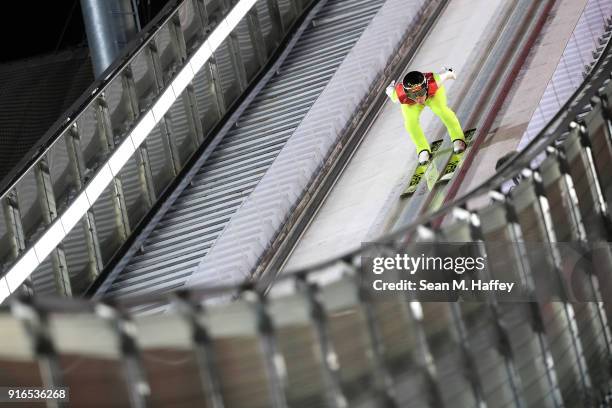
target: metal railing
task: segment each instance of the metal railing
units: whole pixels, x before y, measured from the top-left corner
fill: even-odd
[[[155,20],[124,56],[108,70],[105,78],[76,103],[76,107],[57,128],[50,131],[36,152],[22,161],[20,169],[2,188],[0,213],[0,299],[4,299],[26,282],[26,291],[38,293],[57,293],[68,296],[83,293],[101,271],[196,151],[210,140],[211,133],[266,66],[296,20],[312,2],[303,0],[182,0],[166,8],[162,16]]]

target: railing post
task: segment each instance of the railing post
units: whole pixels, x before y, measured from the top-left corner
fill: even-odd
[[[185,96],[181,98],[183,102],[184,108],[187,113],[188,124],[192,134],[192,143],[195,150],[204,141],[204,133],[201,121],[198,116],[198,106],[193,85],[190,83],[186,88],[184,92]],[[180,25],[180,19],[176,16],[175,16],[169,26],[172,40],[175,47],[179,54],[180,58],[184,64],[187,59],[187,55],[186,44],[183,32]],[[182,96],[177,95],[177,98]]]
[[[49,389],[64,387],[62,371],[49,329],[47,313],[29,299],[25,299],[15,301],[11,305],[13,315],[22,323],[34,349],[34,354],[38,362],[38,366],[41,380],[44,387]],[[48,400],[46,406],[53,408],[63,408],[69,405],[65,402],[53,400]]]
[[[88,277],[90,282],[93,282],[103,268],[103,264],[94,215],[92,208],[89,208],[81,221],[81,223],[85,236],[89,262],[88,263]],[[76,191],[83,191],[83,174],[85,169],[84,160],[80,143],[80,136],[76,122],[70,129],[66,136],[66,144],[71,171],[76,184],[75,187]]]
[[[278,353],[273,325],[269,315],[262,295],[254,292],[247,292],[242,295],[246,300],[250,302],[253,308],[254,318],[257,322],[257,329],[266,362],[266,369],[270,382],[269,390],[271,397],[271,405],[275,408],[287,408],[288,405],[283,384],[285,380],[281,371],[278,365],[278,361],[282,356]]]
[[[57,218],[57,209],[48,164],[46,158],[42,158],[37,164],[35,168],[35,175],[40,205],[45,225],[48,226]],[[55,285],[58,293],[63,296],[72,296],[72,290],[65,253],[61,244],[51,252],[51,258],[55,281]]]
[[[252,7],[247,14],[246,18],[251,44],[254,49],[257,60],[260,68],[264,66],[267,60],[267,52],[265,48],[265,44],[261,29],[261,25],[256,7]]]
[[[462,356],[464,372],[466,378],[472,389],[473,394],[478,406],[486,405],[483,388],[479,378],[477,369],[476,358],[472,352],[469,341],[467,338],[466,329],[462,317],[462,313],[458,303],[454,302],[448,304],[450,309],[450,315],[455,327],[458,339],[458,347]]]
[[[150,393],[150,387],[146,379],[141,363],[140,355],[135,335],[133,324],[126,315],[106,304],[98,304],[96,308],[97,315],[104,319],[115,333],[119,350],[120,362],[123,368],[124,378],[130,401],[130,406],[134,408],[144,408],[148,406],[148,401]]]
[[[217,112],[217,118],[221,118],[226,110],[222,87],[214,53],[213,54],[203,68],[209,84],[209,91],[213,97],[215,107]],[[204,0],[197,0],[197,13],[201,22],[201,25],[207,34],[211,31],[209,17]]]
[[[104,94],[102,93],[98,99],[96,107],[96,115],[99,134],[102,140],[102,148],[106,157],[110,155],[115,146],[115,142],[111,120]],[[130,234],[130,226],[127,209],[125,202],[121,180],[116,175],[112,180],[113,194],[113,203],[116,219],[116,223],[121,241],[124,242]]]
[[[140,185],[141,190],[148,208],[152,207],[156,200],[155,187],[147,146],[145,141],[136,149],[136,157],[138,162],[138,166]],[[133,124],[137,120],[139,113],[139,105],[132,70],[129,66],[124,72],[122,78],[123,89],[127,92],[129,104],[128,105],[128,114]]]
[[[239,42],[235,30],[229,34],[228,38],[228,42],[232,64],[233,69],[237,79],[241,92],[245,90],[248,84],[246,72],[244,64],[240,50]],[[223,4],[225,9],[225,14],[229,13],[230,9],[229,0],[224,0]]]
[[[231,57],[232,61],[233,68],[236,75],[241,92],[245,90],[248,84],[248,82],[244,62],[240,50],[239,43],[236,32],[232,32],[228,37]]]
[[[176,147],[172,140],[171,124],[166,113],[163,118],[159,118],[159,125],[161,129],[162,140],[170,161],[172,176],[174,177],[179,173],[181,166],[178,152]],[[148,47],[150,67],[152,69],[158,96],[163,92],[165,86],[162,69],[157,47],[152,41]]]
[[[219,373],[215,363],[214,351],[211,339],[207,328],[198,320],[198,313],[202,313],[202,307],[193,302],[189,299],[187,294],[182,292],[173,297],[174,303],[176,304],[178,311],[188,323],[192,332],[193,346],[200,375],[202,386],[204,390],[211,408],[224,408],[223,398],[219,381]]]
[[[373,371],[372,375],[374,386],[379,397],[380,405],[387,407],[394,407],[398,406],[393,388],[393,380],[385,363],[384,354],[384,347],[381,338],[382,336],[376,322],[372,294],[367,291],[363,284],[363,279],[353,276],[351,282],[354,286],[359,307],[364,316],[370,344],[370,349],[368,353],[372,356],[373,367]],[[355,274],[359,273],[351,263],[347,265]]]
[[[17,190],[14,188],[8,192],[8,193],[2,201],[2,203],[6,220],[7,231],[14,261],[26,250],[25,234],[23,228],[19,207]],[[23,289],[24,293],[29,295],[33,294],[33,285],[30,275],[24,282]]]
[[[214,98],[216,102],[215,106],[216,106],[219,119],[223,116],[226,111],[225,99],[224,95],[220,76],[219,71],[214,53],[213,54],[206,65],[207,67],[207,74],[210,85],[210,91]]]
[[[348,407],[348,402],[342,388],[337,365],[333,367],[331,362],[337,360],[336,354],[328,334],[325,311],[320,301],[317,296],[317,288],[307,282],[305,276],[297,276],[296,286],[301,294],[305,297],[309,305],[311,318],[317,334],[318,345],[321,355],[322,375],[328,390],[327,395],[328,406],[335,408],[343,408]]]

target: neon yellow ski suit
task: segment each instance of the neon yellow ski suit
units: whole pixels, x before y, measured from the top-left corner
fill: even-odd
[[[405,127],[415,145],[417,154],[424,150],[431,151],[429,143],[423,132],[419,122],[420,115],[425,106],[429,107],[435,115],[439,117],[446,127],[452,141],[465,139],[461,125],[455,113],[448,107],[445,89],[442,85],[443,80],[439,74],[434,74],[434,79],[438,85],[438,89],[433,97],[428,97],[424,104],[416,103],[412,105],[404,104],[400,104],[404,120]],[[394,88],[389,96],[394,103],[399,103],[399,99]]]

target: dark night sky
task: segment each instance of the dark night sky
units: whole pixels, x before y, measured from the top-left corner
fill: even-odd
[[[2,2],[3,22],[0,26],[0,33],[4,45],[0,54],[0,63],[53,52],[64,49],[86,44],[86,39],[80,5],[80,0],[51,0],[25,1],[18,0],[11,2]],[[149,15],[152,19],[168,0],[138,0],[141,24],[145,26]]]

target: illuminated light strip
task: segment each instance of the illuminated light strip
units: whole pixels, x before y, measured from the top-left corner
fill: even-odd
[[[65,232],[69,232],[81,219],[90,207],[87,197],[83,192],[77,198],[64,212],[60,218],[60,221],[62,224]]]
[[[200,70],[209,59],[212,55],[213,52],[210,47],[207,40],[192,57],[190,61],[190,64],[194,72],[199,72]]]
[[[126,138],[112,155],[108,162],[111,172],[114,176],[118,175],[121,169],[127,162],[135,151],[136,149],[132,141],[131,135]]]
[[[171,85],[174,93],[178,98],[193,79],[195,75],[194,71],[192,68],[191,63],[187,63],[185,67],[180,71]]]
[[[118,148],[104,164],[74,202],[65,209],[63,214],[51,224],[50,228],[39,239],[9,270],[4,277],[0,278],[0,303],[16,290],[65,237],[86,213],[138,148],[195,76],[216,50],[253,6],[257,0],[240,0],[213,31],[176,76],[154,105],[143,117]]]
[[[37,258],[33,248],[29,249],[9,271],[5,276],[10,292],[15,292],[24,281],[28,278],[30,274],[40,263]]]
[[[90,206],[96,201],[103,192],[108,185],[113,179],[113,175],[107,163],[103,164],[97,174],[93,178],[85,189],[85,193],[88,199]]]
[[[9,289],[8,283],[7,283],[5,278],[0,278],[0,299],[4,299],[8,297],[11,293],[11,292]]]
[[[135,148],[138,148],[142,143],[150,132],[152,131],[156,124],[156,122],[151,111],[149,111],[142,119],[139,123],[133,130],[130,135],[132,141]]]
[[[222,43],[229,35],[231,33],[231,29],[229,25],[224,18],[219,24],[212,33],[211,33],[206,42],[208,42],[211,50],[214,52]]]
[[[155,119],[156,123],[160,121],[176,99],[176,96],[173,91],[172,86],[168,86],[168,87],[162,94],[157,101],[153,106],[151,110]]]
[[[242,19],[255,4],[258,0],[243,0],[238,3],[225,18],[231,30],[235,28]]]
[[[58,220],[56,220],[37,242],[34,246],[34,249],[37,259],[41,262],[52,252],[67,234],[65,232],[61,222]]]

